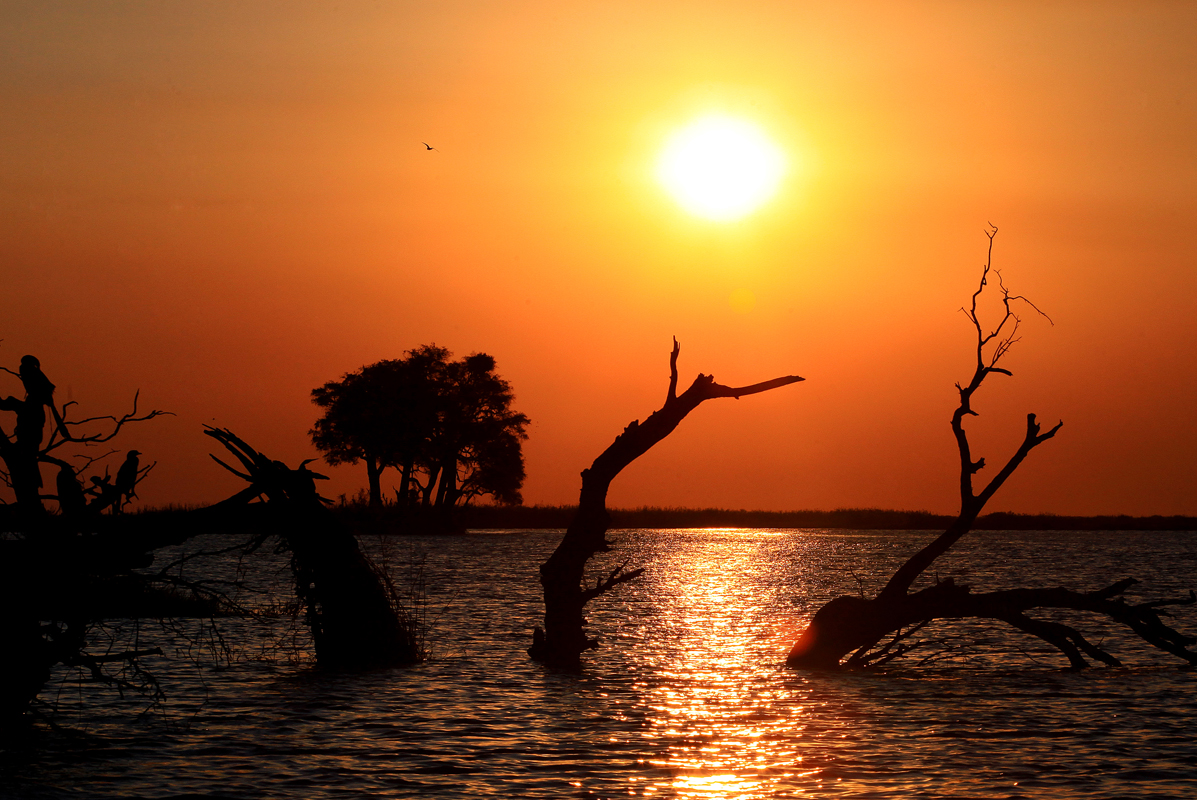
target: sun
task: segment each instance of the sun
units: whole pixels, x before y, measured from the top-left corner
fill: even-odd
[[[657,178],[680,205],[691,213],[710,220],[729,221],[740,219],[758,208],[775,193],[786,170],[786,160],[783,153],[758,126],[745,120],[726,116],[704,116],[688,124],[669,139],[658,161]]]

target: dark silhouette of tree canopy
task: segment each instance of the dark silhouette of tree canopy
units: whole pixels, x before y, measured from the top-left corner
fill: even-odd
[[[709,399],[731,397],[735,398],[767,391],[804,380],[797,376],[786,376],[743,387],[728,387],[715,382],[714,376],[699,374],[687,390],[677,395],[679,343],[674,339],[670,362],[671,375],[666,399],[661,409],[652,413],[642,424],[638,421],[632,421],[607,449],[596,458],[590,468],[583,471],[579,505],[560,544],[539,570],[545,604],[544,627],[535,626],[532,645],[527,652],[532,659],[556,668],[573,669],[579,668],[581,653],[598,646],[598,639],[587,636],[583,614],[586,604],[600,595],[641,575],[644,568],[628,570],[626,563],[605,576],[599,576],[592,587],[585,585],[585,571],[588,560],[597,553],[611,550],[611,542],[605,537],[611,522],[605,503],[611,481],[627,466],[672,432],[690,412]]]
[[[426,345],[408,352],[405,358],[377,362],[313,390],[312,399],[324,412],[310,433],[313,442],[331,465],[366,463],[370,505],[383,505],[381,474],[390,467],[401,472],[395,501],[404,507],[421,506],[447,510],[482,496],[490,496],[500,503],[521,504],[521,489],[525,474],[521,445],[530,419],[511,408],[514,398],[509,383],[495,372],[495,358],[479,352],[454,361],[448,349]]]
[[[1120,596],[1137,581],[1130,577],[1087,593],[1060,588],[1019,589],[974,594],[969,586],[956,584],[951,577],[911,594],[911,588],[926,570],[968,532],[985,505],[1033,449],[1055,436],[1063,422],[1044,431],[1033,414],[1028,414],[1024,438],[1010,458],[978,492],[973,477],[987,466],[984,458],[974,460],[964,423],[965,418],[979,414],[973,407],[974,397],[986,378],[994,374],[1009,376],[1013,373],[998,365],[1018,338],[1019,319],[1014,310],[1016,302],[1042,314],[1027,298],[1010,294],[999,273],[991,268],[995,227],[988,231],[989,251],[979,284],[965,313],[975,331],[975,372],[967,385],[956,384],[960,402],[951,419],[960,459],[959,489],[962,503],[958,516],[939,537],[910,557],[893,575],[876,598],[845,596],[834,598],[818,610],[788,655],[787,666],[811,669],[863,668],[881,666],[926,644],[912,637],[936,620],[973,618],[998,620],[1041,639],[1060,650],[1075,670],[1088,666],[1085,655],[1112,666],[1121,662],[1069,625],[1028,616],[1028,612],[1061,610],[1091,612],[1126,626],[1145,641],[1192,664],[1197,664],[1197,654],[1187,648],[1197,640],[1180,634],[1161,621],[1162,607],[1197,602],[1192,590],[1188,598],[1130,604]],[[995,277],[1001,312],[996,326],[987,333],[978,311],[978,301]]]

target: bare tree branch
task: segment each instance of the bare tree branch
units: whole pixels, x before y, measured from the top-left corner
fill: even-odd
[[[157,417],[167,415],[174,416],[173,412],[157,410],[153,410],[139,416],[138,410],[139,390],[135,393],[131,411],[119,417],[112,415],[103,415],[77,420],[71,420],[66,417],[66,410],[71,406],[76,404],[72,401],[64,405],[61,412],[54,404],[48,405],[56,423],[51,429],[50,437],[40,454],[46,454],[66,443],[93,445],[107,442],[115,437],[126,424],[148,421]],[[112,422],[112,427],[108,432],[82,435],[72,433],[72,428],[104,421]]]
[[[991,279],[993,239],[998,229],[990,226],[988,257],[978,286],[964,312],[975,332],[975,372],[967,385],[956,384],[960,402],[950,419],[959,454],[960,513],[944,532],[901,565],[875,599],[845,595],[833,599],[818,610],[788,656],[787,665],[801,668],[876,667],[915,649],[920,643],[907,641],[912,632],[937,619],[983,618],[1001,621],[1051,644],[1066,656],[1074,669],[1088,666],[1087,657],[1109,665],[1119,664],[1115,657],[1067,624],[1033,618],[1029,612],[1044,609],[1059,609],[1101,615],[1130,629],[1148,644],[1197,665],[1197,654],[1189,649],[1197,640],[1179,633],[1160,620],[1164,607],[1197,603],[1197,594],[1132,605],[1119,598],[1135,581],[1129,578],[1088,594],[1062,589],[1020,589],[973,595],[968,586],[957,586],[950,578],[911,594],[913,583],[944,553],[969,531],[980,511],[1035,447],[1054,437],[1063,425],[1060,421],[1045,432],[1034,414],[1028,414],[1023,439],[1013,455],[979,493],[974,491],[973,476],[985,467],[985,458],[974,459],[963,420],[978,413],[971,407],[974,395],[989,374],[1012,374],[998,364],[1017,340],[1019,321],[1012,308],[1013,301],[1023,302],[1046,318],[1042,311],[1021,296],[1011,295],[998,273],[1000,319],[987,333],[977,305]]]
[[[676,392],[678,379],[677,360],[680,350],[680,345],[675,336],[673,339],[673,346],[670,357],[670,379],[669,383],[666,404],[676,399]]]
[[[606,536],[610,523],[606,498],[611,482],[629,464],[671,433],[692,410],[706,400],[723,397],[739,397],[767,391],[804,380],[797,376],[787,376],[742,387],[730,387],[717,383],[713,376],[699,374],[684,393],[677,395],[679,344],[674,337],[670,358],[670,380],[665,403],[642,423],[635,419],[583,472],[579,506],[560,544],[539,570],[545,601],[545,628],[536,627],[529,655],[535,660],[561,667],[577,668],[581,653],[597,646],[597,639],[588,637],[584,630],[583,608],[590,600],[622,583],[633,580],[643,573],[643,569],[625,570],[626,564],[614,570],[606,579],[590,589],[583,588],[585,565],[594,554],[611,549]]]

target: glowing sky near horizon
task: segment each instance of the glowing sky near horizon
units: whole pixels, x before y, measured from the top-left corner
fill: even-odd
[[[658,409],[667,388],[669,348],[677,335],[683,385],[701,371],[731,385],[798,373],[808,380],[762,396],[707,403],[613,483],[610,504],[786,509],[870,506],[948,511],[955,507],[954,383],[970,375],[970,330],[961,312],[984,260],[986,223],[1000,226],[993,259],[1009,285],[1052,316],[1027,320],[1002,376],[977,397],[973,451],[997,465],[1018,445],[1028,412],[1065,428],[1035,452],[991,503],[990,510],[1069,513],[1196,514],[1197,262],[1189,240],[1197,214],[1197,6],[1160,3],[550,3],[297,3],[6,3],[0,6],[0,364],[14,369],[24,353],[36,354],[60,394],[94,415],[121,412],[140,388],[142,405],[176,412],[131,431],[117,443],[160,463],[138,494],[147,503],[215,501],[240,487],[210,460],[202,423],[225,425],[268,454],[293,464],[316,455],[306,435],[316,416],[309,390],[356,368],[426,343],[493,354],[531,422],[524,496],[529,503],[574,503],[581,471],[629,423]],[[665,142],[692,121],[710,116],[748,120],[781,149],[789,164],[774,193],[745,216],[717,221],[692,213],[662,190],[656,170]],[[351,494],[366,484],[363,468],[333,467],[326,492]]]

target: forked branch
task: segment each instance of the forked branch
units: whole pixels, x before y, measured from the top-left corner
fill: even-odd
[[[1159,608],[1167,606],[1185,606],[1197,603],[1197,596],[1190,590],[1189,597],[1130,604],[1122,598],[1123,592],[1139,582],[1132,578],[1123,579],[1107,587],[1089,592],[1078,592],[1063,588],[1017,589],[973,594],[970,587],[956,584],[951,578],[906,597],[902,603],[889,608],[890,618],[885,622],[900,632],[894,641],[879,649],[864,646],[844,666],[873,667],[890,660],[890,647],[905,636],[900,631],[907,625],[923,626],[935,620],[974,618],[1001,621],[1040,639],[1056,648],[1067,657],[1073,669],[1089,667],[1086,656],[1109,666],[1121,666],[1121,661],[1103,647],[1093,643],[1072,626],[1056,621],[1043,620],[1030,616],[1031,612],[1060,610],[1096,614],[1126,627],[1149,645],[1175,656],[1192,665],[1197,665],[1197,654],[1189,649],[1197,639],[1180,633],[1162,621]]]
[[[960,401],[950,420],[959,455],[960,514],[945,531],[902,564],[875,599],[844,595],[830,600],[817,611],[787,657],[789,667],[832,670],[841,667],[872,667],[884,664],[920,646],[910,636],[933,620],[980,618],[999,620],[1048,642],[1066,656],[1074,669],[1088,665],[1087,658],[1112,665],[1120,662],[1106,649],[1087,640],[1078,630],[1062,622],[1035,618],[1038,610],[1066,610],[1100,615],[1125,626],[1150,645],[1197,666],[1197,654],[1190,649],[1197,640],[1179,633],[1160,619],[1164,607],[1197,603],[1197,595],[1132,604],[1119,598],[1135,581],[1129,578],[1093,592],[1081,593],[1063,589],[1021,589],[977,595],[948,579],[912,594],[911,586],[944,553],[969,531],[985,505],[1036,447],[1055,436],[1062,427],[1062,421],[1045,430],[1033,413],[1027,415],[1024,437],[1013,454],[979,492],[974,490],[973,477],[987,466],[984,458],[973,458],[963,420],[976,414],[971,401],[989,374],[1012,375],[1000,362],[1018,339],[1019,320],[1014,310],[1020,302],[1046,318],[1042,311],[1020,295],[1012,295],[992,266],[992,248],[997,229],[991,225],[987,260],[978,286],[964,312],[975,333],[975,365],[970,382],[956,385]],[[985,288],[992,285],[991,274],[996,274],[1000,308],[996,324],[987,328],[978,307]]]
[[[913,556],[894,574],[882,593],[886,598],[905,594],[922,573],[968,531],[986,504],[1013,473],[1033,449],[1054,436],[1062,426],[1062,420],[1044,433],[1034,413],[1028,415],[1024,438],[1012,456],[978,494],[974,489],[973,477],[987,465],[984,458],[974,460],[964,423],[965,417],[978,415],[972,406],[973,396],[989,374],[996,373],[1010,376],[1011,372],[996,365],[1015,343],[1019,320],[1011,306],[1014,301],[1022,302],[1050,321],[1049,317],[1021,295],[1011,295],[998,273],[992,269],[992,250],[997,228],[993,226],[986,232],[989,242],[988,254],[977,289],[972,295],[969,308],[963,310],[974,327],[976,342],[974,375],[966,386],[956,385],[960,401],[951,418],[951,426],[958,449],[960,467],[959,473],[960,511],[956,521],[939,537]],[[1002,316],[987,334],[978,311],[978,301],[988,284],[990,273],[997,274]]]
[[[544,628],[536,627],[529,655],[540,662],[573,669],[579,666],[580,653],[597,646],[597,639],[588,637],[584,631],[583,609],[590,600],[643,574],[644,568],[628,570],[627,563],[613,569],[607,577],[596,581],[593,587],[584,586],[585,567],[590,557],[611,548],[606,536],[610,522],[605,503],[611,482],[629,464],[671,433],[692,410],[706,400],[724,397],[739,397],[763,392],[803,380],[797,376],[786,376],[748,386],[732,387],[719,384],[712,376],[699,374],[685,393],[677,394],[679,345],[674,337],[670,358],[670,376],[665,403],[643,422],[632,421],[582,474],[582,485],[578,508],[561,542],[548,560],[540,566],[540,579],[544,589],[545,607]]]
[[[52,402],[49,407],[56,424],[51,427],[50,437],[40,453],[44,455],[65,444],[70,443],[90,445],[108,442],[117,436],[123,427],[127,424],[147,421],[163,415],[175,415],[171,411],[153,410],[139,415],[138,407],[140,390],[134,396],[131,411],[119,417],[112,415],[103,415],[77,420],[69,420],[69,410],[78,403],[71,401],[64,404],[61,410]],[[88,434],[79,434],[72,431],[82,426],[107,421],[113,425],[107,432]]]

